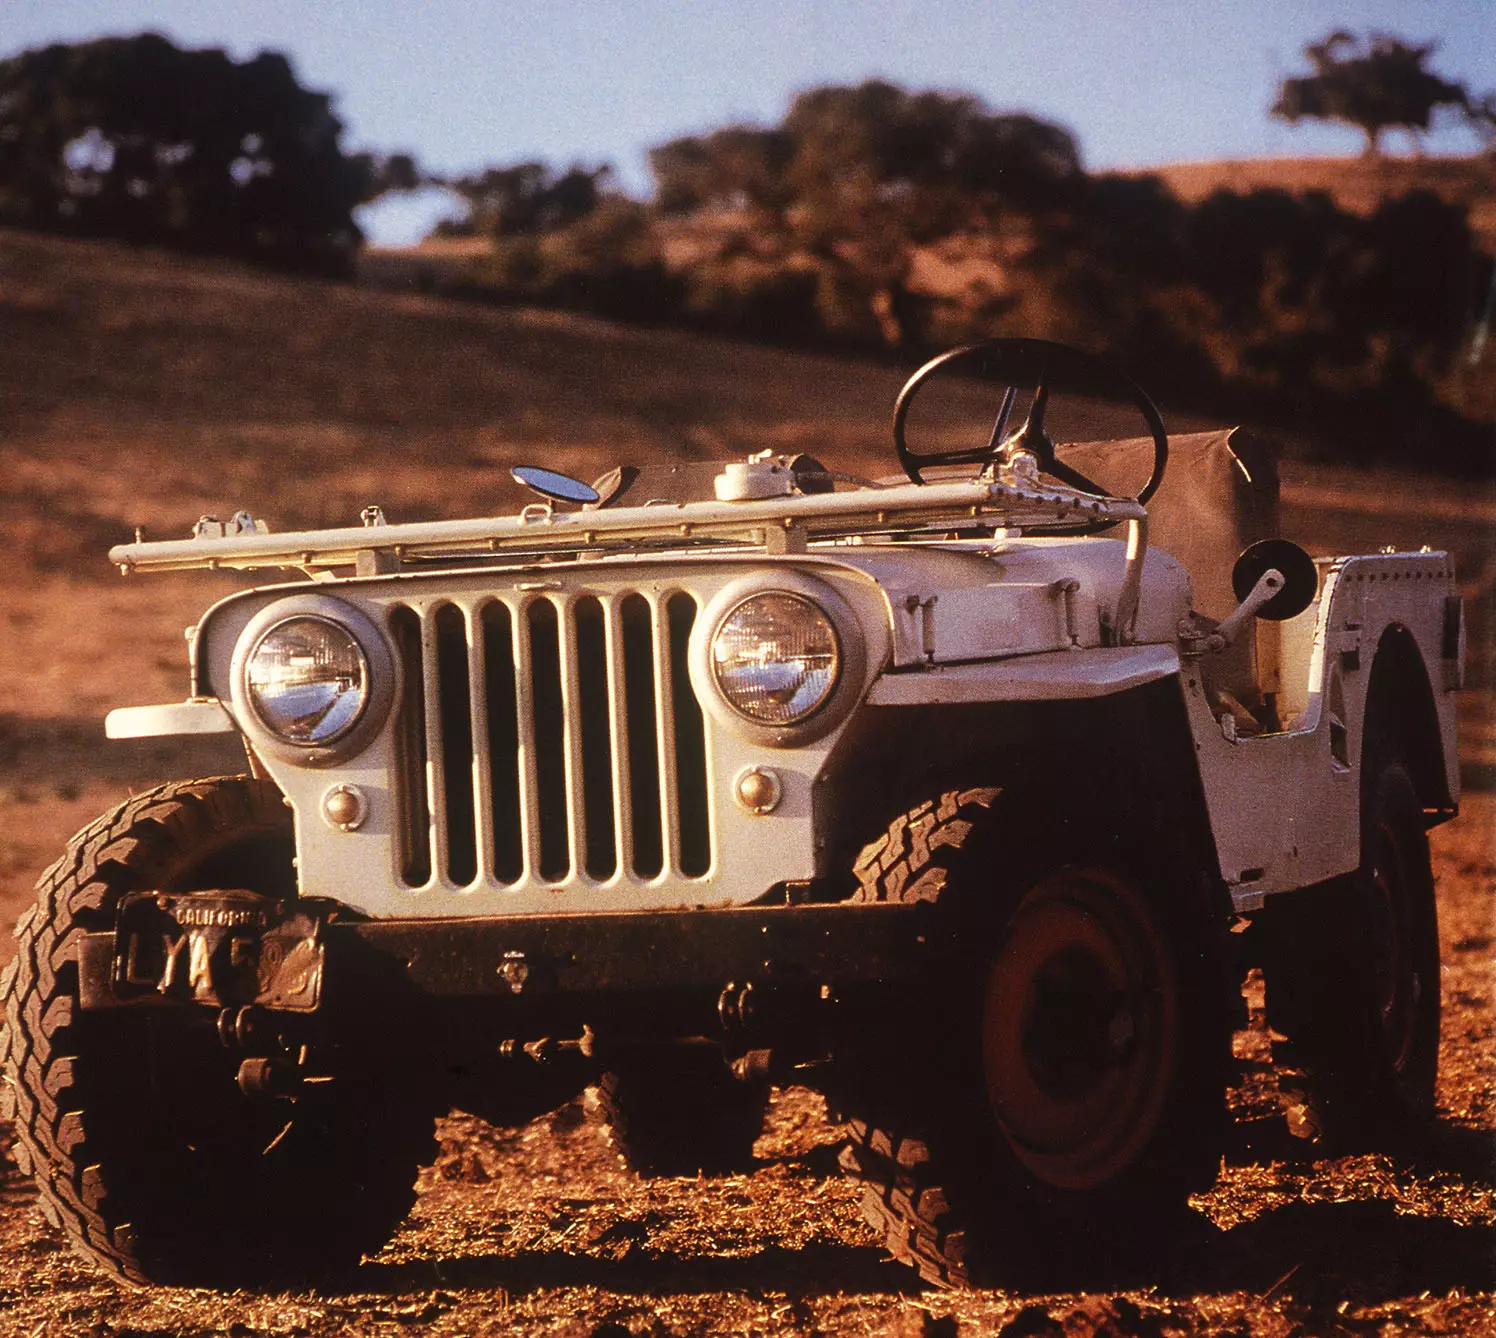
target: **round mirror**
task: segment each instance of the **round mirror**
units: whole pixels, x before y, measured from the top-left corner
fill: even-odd
[[[511,468],[511,477],[545,498],[583,505],[595,505],[600,499],[600,494],[591,485],[556,471],[533,465],[518,465]]]
[[[1318,592],[1318,569],[1310,555],[1296,543],[1282,538],[1260,540],[1244,550],[1235,563],[1232,574],[1233,591],[1240,602],[1245,600],[1263,574],[1272,568],[1278,570],[1285,580],[1284,588],[1257,610],[1256,616],[1271,621],[1282,621],[1294,617],[1308,607]]]

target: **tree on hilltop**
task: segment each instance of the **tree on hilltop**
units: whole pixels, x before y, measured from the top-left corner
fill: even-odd
[[[1353,126],[1366,135],[1366,154],[1378,154],[1382,132],[1392,128],[1407,129],[1415,138],[1429,128],[1434,111],[1445,106],[1469,112],[1470,104],[1465,86],[1442,78],[1425,67],[1436,44],[1410,45],[1391,35],[1376,33],[1363,40],[1344,30],[1335,30],[1319,42],[1307,45],[1303,51],[1315,72],[1284,79],[1269,114],[1293,124],[1303,119],[1331,121]]]
[[[328,95],[301,88],[285,55],[269,51],[239,63],[219,49],[183,50],[156,33],[34,48],[0,62],[0,222],[45,231],[90,235],[233,256],[334,273],[346,270],[362,237],[351,215],[357,205],[418,175],[409,157],[346,156],[338,144],[342,130]]]
[[[1482,96],[1470,99],[1466,108],[1467,119],[1472,128],[1485,144],[1488,151],[1496,151],[1496,90]]]
[[[755,209],[777,214],[792,201],[785,174],[795,145],[785,131],[733,124],[700,137],[681,137],[649,150],[648,159],[657,184],[656,204],[667,215],[714,208]]]
[[[446,179],[430,178],[430,183],[446,186],[464,200],[466,217],[439,225],[438,232],[447,235],[483,235],[497,238],[533,236],[561,230],[591,215],[600,205],[613,170],[608,164],[592,170],[575,165],[560,174],[543,162],[529,161],[509,166],[492,166],[459,178]]]

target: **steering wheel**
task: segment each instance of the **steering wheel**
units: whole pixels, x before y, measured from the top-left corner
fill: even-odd
[[[1043,428],[1050,398],[1054,392],[1122,399],[1137,410],[1148,427],[1154,446],[1152,473],[1136,499],[1145,504],[1157,490],[1165,470],[1168,453],[1167,432],[1154,402],[1133,382],[1103,358],[1063,345],[1036,339],[1004,338],[958,347],[928,361],[909,378],[896,400],[893,427],[894,445],[900,465],[913,483],[923,483],[922,470],[935,465],[987,464],[997,459],[1005,447],[1017,447],[1033,453],[1042,472],[1081,491],[1106,496],[1111,492],[1057,457],[1054,444]],[[987,444],[980,447],[925,454],[911,452],[905,440],[905,422],[914,399],[936,373],[945,370],[965,372],[1007,387]],[[1013,435],[1004,435],[1019,389],[1034,390],[1027,421]]]

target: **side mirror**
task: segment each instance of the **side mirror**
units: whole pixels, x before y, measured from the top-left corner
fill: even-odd
[[[1298,545],[1283,539],[1268,539],[1253,544],[1240,555],[1233,568],[1232,579],[1233,589],[1240,603],[1209,635],[1205,649],[1220,650],[1234,643],[1246,623],[1255,616],[1278,622],[1293,617],[1308,607],[1318,590],[1318,571],[1311,557]]]
[[[1247,603],[1262,577],[1271,570],[1276,570],[1284,580],[1273,596],[1251,611],[1255,616],[1273,621],[1281,621],[1294,617],[1308,607],[1318,592],[1318,570],[1313,560],[1302,547],[1286,539],[1267,539],[1256,542],[1241,553],[1233,567],[1232,586],[1237,600]]]
[[[596,505],[600,500],[599,492],[589,484],[556,471],[537,466],[522,464],[511,468],[510,472],[513,479],[551,501],[561,501],[583,505]]]

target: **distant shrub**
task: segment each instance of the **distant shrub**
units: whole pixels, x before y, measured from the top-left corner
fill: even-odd
[[[623,319],[651,321],[671,319],[680,305],[681,282],[665,269],[648,209],[623,196],[605,196],[592,211],[573,223],[540,233],[496,240],[492,256],[474,268],[473,281],[480,291],[505,299],[586,310]]]

